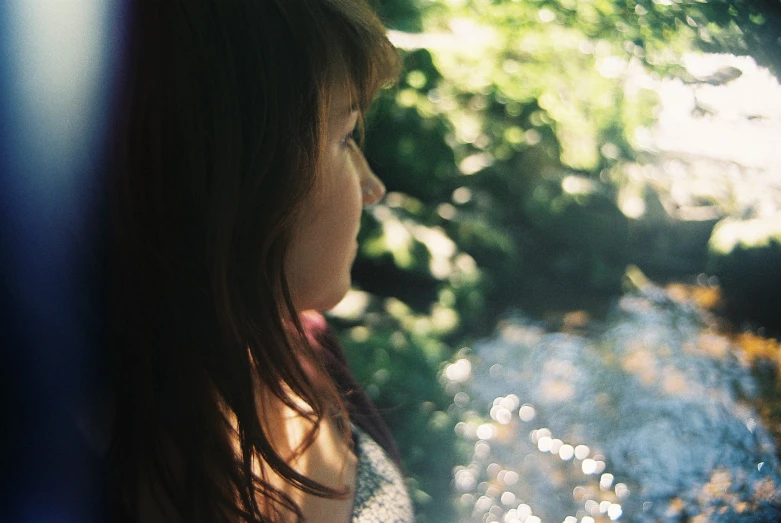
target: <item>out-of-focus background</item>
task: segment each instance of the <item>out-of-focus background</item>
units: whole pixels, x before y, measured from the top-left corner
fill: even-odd
[[[779,383],[781,317],[781,6],[778,2],[666,0],[375,0],[406,66],[398,86],[382,93],[368,121],[365,149],[370,162],[389,188],[386,200],[365,212],[354,289],[328,317],[344,343],[356,373],[379,406],[400,444],[419,522],[767,521],[781,519],[781,397]]]
[[[365,213],[353,290],[329,316],[359,377],[382,411],[400,445],[419,522],[592,523],[599,521],[781,521],[781,98],[781,4],[774,0],[374,0],[405,60],[399,85],[383,92],[368,120],[366,151],[370,162],[389,187],[388,197]],[[0,1],[0,296],[5,309],[0,317],[0,385],[6,424],[0,432],[8,488],[0,489],[2,521],[102,521],[101,465],[73,421],[84,417],[68,408],[100,391],[97,361],[104,297],[93,278],[104,268],[100,240],[106,210],[99,200],[105,132],[122,52],[125,2],[105,0],[70,2]]]

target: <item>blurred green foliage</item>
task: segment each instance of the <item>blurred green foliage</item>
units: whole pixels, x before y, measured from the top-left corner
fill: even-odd
[[[442,389],[437,378],[440,362],[445,356],[432,337],[415,335],[397,325],[379,324],[353,326],[342,338],[357,378],[365,387],[374,402],[378,405],[385,420],[393,428],[396,441],[403,453],[405,471],[412,479],[409,490],[421,521],[454,521],[454,514],[447,500],[450,495],[449,478],[452,468],[458,464],[458,455],[453,451],[455,421],[447,412],[451,400]]]
[[[636,81],[635,71],[692,81],[680,60],[682,53],[696,48],[751,55],[778,75],[781,71],[781,3],[768,1],[622,0],[374,0],[387,26],[400,32],[404,69],[397,87],[383,92],[367,119],[366,155],[390,192],[385,201],[365,213],[353,282],[366,299],[351,312],[332,316],[357,376],[382,410],[399,443],[411,484],[418,522],[451,522],[450,487],[452,467],[462,459],[453,427],[458,420],[438,375],[457,350],[491,331],[498,315],[512,307],[542,308],[585,296],[618,295],[628,258],[630,224],[616,203],[621,164],[643,160],[645,153],[638,145],[638,136],[653,123],[657,94]]]

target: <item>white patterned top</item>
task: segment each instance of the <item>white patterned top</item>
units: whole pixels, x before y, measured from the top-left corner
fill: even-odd
[[[359,461],[357,473],[352,523],[412,523],[414,519],[411,502],[405,486],[403,477],[396,465],[379,445],[367,434],[353,424],[352,429],[355,445],[355,451]]]

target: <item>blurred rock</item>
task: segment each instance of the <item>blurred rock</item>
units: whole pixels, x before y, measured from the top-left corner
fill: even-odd
[[[722,289],[727,315],[735,320],[752,322],[767,328],[777,336],[781,331],[781,213],[774,216],[741,221],[732,219],[722,220],[715,228],[709,242],[708,271],[718,277]]]
[[[542,245],[536,251],[523,253],[530,258],[538,257],[532,264],[543,267],[555,278],[574,281],[577,287],[584,286],[599,290],[619,288],[628,256],[629,235],[628,220],[615,203],[611,190],[606,184],[588,177],[564,172],[538,180],[527,193],[522,204],[525,215]]]
[[[645,187],[645,196],[644,201],[645,211],[640,217],[629,220],[631,243],[630,260],[643,270],[659,278],[679,277],[702,272],[705,267],[708,242],[714,227],[726,213],[716,205],[688,206],[679,205],[665,193],[659,193],[650,185]]]

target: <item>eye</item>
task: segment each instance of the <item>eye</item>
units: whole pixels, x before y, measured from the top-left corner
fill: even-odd
[[[340,142],[343,147],[348,147],[355,144],[357,140],[357,128],[353,128],[350,132],[345,135]]]

